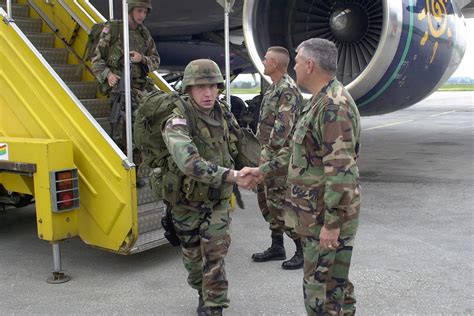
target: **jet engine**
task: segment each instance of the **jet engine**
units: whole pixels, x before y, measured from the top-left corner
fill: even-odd
[[[333,41],[338,49],[338,59],[337,78],[346,86],[358,105],[361,114],[366,115],[382,114],[394,111],[413,105],[433,92],[452,75],[460,63],[464,54],[466,43],[464,35],[465,24],[459,8],[451,0],[428,0],[424,1],[404,0],[245,0],[242,13],[244,35],[248,52],[256,68],[263,74],[262,60],[268,47],[276,45],[287,47],[294,58],[296,48],[304,40],[315,37],[323,38]]]

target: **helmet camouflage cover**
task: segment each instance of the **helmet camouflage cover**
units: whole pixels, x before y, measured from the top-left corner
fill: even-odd
[[[217,64],[213,61],[209,59],[199,59],[190,62],[186,67],[184,73],[181,90],[184,93],[189,86],[207,84],[217,84],[219,89],[224,88],[224,82],[223,77],[219,68]]]
[[[129,11],[136,7],[144,7],[148,9],[148,12],[150,12],[152,8],[151,4],[151,0],[130,0],[128,1],[129,5]]]

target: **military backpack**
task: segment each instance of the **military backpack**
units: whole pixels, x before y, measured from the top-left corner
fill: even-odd
[[[110,20],[112,21],[98,23],[93,25],[91,29],[86,47],[85,56],[85,61],[90,61],[95,52],[100,39],[100,36],[107,23],[109,25],[111,38],[111,42],[116,42],[120,37],[123,31],[123,24],[121,20]]]
[[[163,185],[161,178],[167,170],[167,161],[170,154],[164,141],[162,135],[162,131],[166,122],[171,116],[177,106],[186,117],[186,112],[184,103],[187,96],[180,96],[177,92],[167,93],[160,91],[153,91],[142,98],[136,114],[134,125],[134,144],[141,153],[142,157],[142,165],[153,169],[150,181],[157,199],[162,199],[161,194],[162,190],[159,186]],[[190,119],[185,117],[188,121]]]

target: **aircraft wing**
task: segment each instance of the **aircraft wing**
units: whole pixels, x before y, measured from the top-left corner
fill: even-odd
[[[276,45],[287,47],[294,58],[296,46],[304,40],[313,37],[325,38],[334,42],[338,48],[338,64],[337,77],[347,88],[356,101],[363,115],[383,114],[401,109],[416,103],[438,89],[454,72],[462,60],[466,45],[464,14],[471,17],[474,7],[473,1],[460,0],[426,1],[404,0],[373,0],[369,1],[349,0],[237,0],[230,20],[233,43],[231,50],[231,68],[235,72],[263,71],[262,59],[268,47]],[[146,22],[156,41],[162,60],[162,69],[181,71],[190,60],[198,58],[211,58],[223,67],[224,63],[223,30],[223,8],[214,0],[187,0],[153,1],[153,9]],[[91,2],[102,12],[108,12],[107,1],[97,0]],[[116,1],[116,12],[121,8],[120,1]]]

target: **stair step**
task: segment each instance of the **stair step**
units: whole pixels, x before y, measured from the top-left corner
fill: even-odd
[[[96,118],[96,120],[99,124],[110,137],[111,135],[111,129],[110,120],[109,116],[106,117]],[[119,123],[117,129],[116,137],[115,141],[118,143],[119,143],[123,136],[121,130],[122,132],[122,129],[123,121]]]
[[[141,178],[145,180],[146,184],[145,186],[137,189],[137,195],[138,203],[139,205],[144,204],[155,202],[155,198],[154,193],[153,193],[149,184],[148,179],[147,177],[143,177]]]
[[[45,59],[51,64],[67,64],[68,56],[68,50],[65,48],[44,48],[39,50]]]
[[[55,64],[57,65],[52,65],[53,68],[60,77],[65,81],[71,82],[80,81],[82,76],[82,65],[78,64],[73,65],[65,64]]]
[[[91,82],[67,82],[68,87],[69,87],[79,100],[80,99],[91,99],[95,97],[96,95],[97,86],[95,82],[93,81],[89,81]]]
[[[13,18],[23,17],[28,18],[29,16],[29,7],[28,5],[20,4],[12,4],[12,14]],[[0,7],[2,7],[5,11],[6,12],[7,11],[7,7],[6,3],[0,1]]]
[[[148,232],[157,229],[161,227],[161,218],[164,210],[157,208],[157,203],[149,203],[145,204],[149,209],[149,211],[140,213],[138,215],[138,230],[140,234]]]
[[[29,18],[17,18],[16,17],[15,22],[21,30],[25,33],[41,33],[42,29],[42,21],[41,19]]]
[[[39,33],[25,32],[28,39],[32,42],[35,47],[40,49],[43,48],[54,48],[55,36],[53,33]]]
[[[163,245],[167,244],[168,242],[164,236],[164,229],[161,228],[141,234],[139,234],[139,237],[134,246],[130,252],[131,254],[140,252],[157,247]]]
[[[99,118],[96,118],[96,120],[99,124],[104,130],[106,133],[110,135],[111,131],[110,121],[109,117],[103,117]]]
[[[110,99],[106,98],[108,99],[85,99],[81,100],[82,104],[86,107],[93,117],[98,118],[102,118],[106,117],[108,119],[111,108],[110,103]]]

